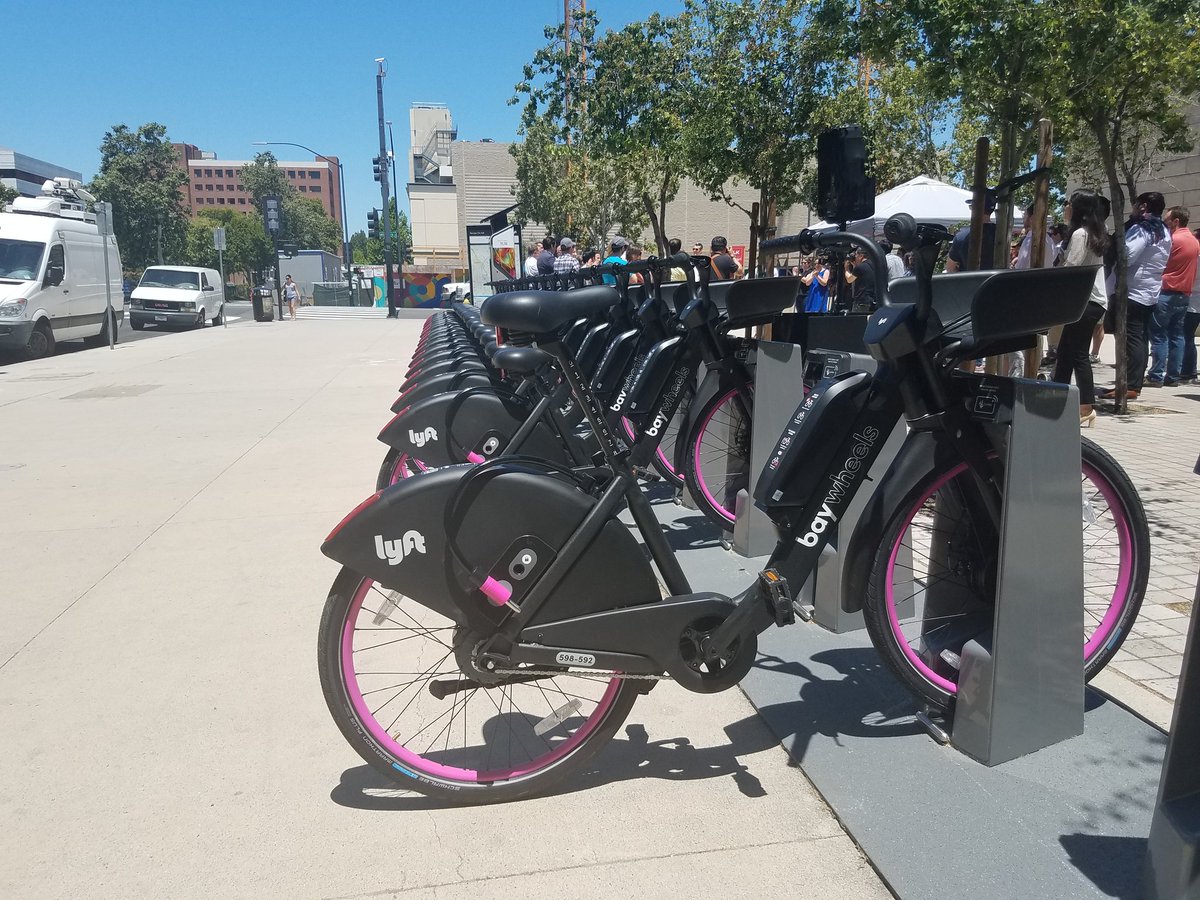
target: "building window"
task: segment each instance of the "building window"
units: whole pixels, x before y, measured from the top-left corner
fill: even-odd
[[[213,173],[212,169],[205,169],[205,177],[212,177]]]
[[[246,205],[246,198],[242,197],[238,197],[240,198],[237,198],[238,202],[238,205]]]
[[[211,183],[209,183],[204,186],[206,191],[210,191],[210,192],[214,190],[214,185]]]
[[[225,188],[225,185],[219,182],[216,186],[216,190],[220,192],[223,192]]]
[[[217,203],[220,205],[225,205],[225,198],[223,197],[221,198],[217,198]]]
[[[287,175],[288,179],[296,179],[297,175],[295,170],[288,170]]]
[[[315,180],[319,180],[320,176],[320,171],[309,171],[309,177]]]
[[[226,170],[226,177],[231,178],[235,177],[235,173],[233,169],[230,169]]]
[[[310,188],[310,192],[315,193],[321,193],[321,188],[318,184]]]
[[[298,178],[302,179],[306,178],[307,174],[305,171],[301,170],[302,171],[298,171],[297,176]]]

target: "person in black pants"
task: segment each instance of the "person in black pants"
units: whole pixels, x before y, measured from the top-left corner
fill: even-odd
[[[1080,422],[1082,427],[1091,427],[1096,417],[1094,410],[1095,393],[1089,350],[1095,326],[1104,316],[1107,300],[1102,262],[1109,239],[1105,226],[1105,199],[1093,190],[1081,189],[1072,194],[1063,209],[1070,228],[1063,265],[1093,265],[1098,266],[1088,302],[1080,319],[1064,327],[1058,345],[1053,381],[1069,384],[1073,373],[1078,385],[1080,397]]]

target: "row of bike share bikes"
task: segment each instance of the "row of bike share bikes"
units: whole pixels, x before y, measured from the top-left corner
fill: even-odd
[[[1003,449],[973,400],[992,376],[965,375],[960,362],[1031,345],[1037,331],[1075,321],[1082,315],[1095,270],[1089,267],[933,275],[946,229],[896,215],[887,223],[888,238],[914,254],[914,277],[894,284],[891,297],[866,321],[864,343],[878,366],[796,385],[796,410],[755,482],[750,497],[750,434],[754,415],[753,343],[730,332],[769,321],[794,303],[797,285],[789,278],[711,282],[708,259],[683,255],[583,271],[560,290],[512,290],[437,313],[427,323],[381,436],[387,447],[376,490],[330,533],[321,550],[341,565],[320,622],[319,672],[330,711],[346,739],[372,765],[409,789],[463,803],[507,801],[543,792],[585,765],[615,733],[639,696],[668,679],[693,692],[711,693],[737,685],[755,661],[758,634],[795,621],[795,595],[812,573],[858,491],[869,491],[866,512],[839,535],[837,551],[847,555],[842,591],[844,607],[860,609],[879,655],[921,704],[934,710],[952,710],[958,683],[959,653],[965,643],[992,629],[1004,495]],[[1143,504],[1121,467],[1097,445],[1081,440],[1080,502],[1084,560],[1084,673],[1090,678],[1108,662],[1129,632],[1139,610],[1148,575],[1149,537]],[[687,489],[699,509],[719,527],[730,529],[739,492],[771,518],[779,541],[762,572],[737,597],[689,583],[657,519],[644,488],[661,483]],[[763,243],[764,253],[863,248],[878,274],[877,296],[888,298],[887,269],[876,243],[850,232],[808,233]],[[882,476],[867,477],[893,430],[906,423],[903,445]],[[687,281],[669,281],[669,270],[685,269]]]

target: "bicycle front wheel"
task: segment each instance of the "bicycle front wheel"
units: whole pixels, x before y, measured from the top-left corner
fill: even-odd
[[[749,386],[716,395],[707,402],[695,418],[684,456],[684,477],[693,501],[713,521],[726,530],[731,530],[736,520],[736,499],[738,491],[749,488],[752,402]]]
[[[318,670],[327,705],[342,734],[366,762],[407,789],[461,803],[490,803],[524,798],[545,791],[586,764],[609,740],[627,716],[639,690],[634,682],[618,678],[598,679],[566,670],[545,677],[532,675],[491,678],[486,686],[462,666],[482,636],[472,635],[442,616],[346,568],[335,581],[324,608],[318,643]]]
[[[979,528],[972,522],[964,488],[971,475],[964,462],[929,473],[907,496],[888,525],[872,569],[864,611],[868,633],[887,665],[914,693],[938,709],[949,709],[956,695],[961,649],[966,642],[992,629],[999,537],[989,524]],[[1139,496],[1117,461],[1086,438],[1081,445],[1081,526],[1083,530],[1084,604],[1083,658],[1085,680],[1090,680],[1119,650],[1139,612],[1148,579],[1150,550],[1147,520]]]

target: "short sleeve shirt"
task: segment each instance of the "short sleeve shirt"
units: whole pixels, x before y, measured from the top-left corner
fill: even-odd
[[[738,266],[737,262],[729,254],[718,254],[712,258],[712,265],[722,280],[729,280],[733,278],[737,272]]]
[[[855,279],[851,286],[853,293],[853,301],[857,304],[869,303],[872,307],[876,305],[875,286],[873,267],[868,262],[864,261],[857,264],[852,268],[851,273]]]

